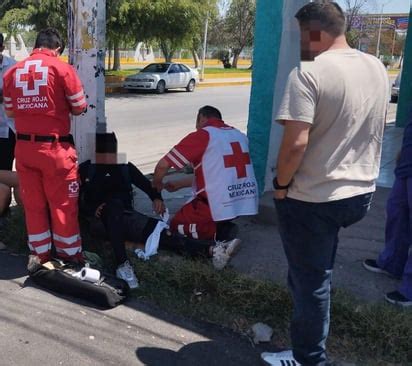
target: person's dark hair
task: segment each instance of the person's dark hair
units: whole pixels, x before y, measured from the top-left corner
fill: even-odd
[[[332,36],[337,37],[343,35],[346,30],[346,20],[345,15],[341,7],[335,2],[324,0],[320,0],[308,4],[304,6],[297,12],[295,16],[301,26],[310,26],[310,22],[318,22],[321,30],[326,32]]]
[[[59,48],[60,46],[60,54],[63,53],[65,47],[65,43],[58,31],[54,28],[50,27],[42,30],[39,32],[36,39],[34,48],[45,48],[53,50]]]
[[[198,114],[203,116],[207,118],[214,118],[222,120],[222,115],[220,111],[216,108],[211,106],[205,106],[201,108],[200,107]]]
[[[3,45],[4,41],[4,37],[2,33],[0,31],[0,47]]]
[[[115,134],[114,132],[112,133],[97,133],[96,136],[96,145],[95,152],[98,153],[117,153],[117,139]]]

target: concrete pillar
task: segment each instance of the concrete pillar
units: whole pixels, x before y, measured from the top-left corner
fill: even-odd
[[[257,0],[256,19],[253,62],[252,86],[249,113],[248,132],[250,151],[260,192],[263,192],[269,145],[269,139],[272,125],[273,107],[273,102],[280,50],[282,31],[282,22],[283,0]]]
[[[106,132],[105,104],[105,81],[104,77],[105,59],[105,42],[106,20],[105,10],[106,0],[68,0],[68,17],[69,61],[76,69],[83,84],[88,104],[88,112],[81,116],[73,117],[72,132],[75,138],[78,153],[80,162],[90,159],[94,156],[95,136],[96,130],[99,132]]]
[[[277,155],[282,134],[282,127],[273,121],[282,98],[288,75],[292,69],[300,65],[300,38],[298,24],[294,16],[299,9],[310,0],[291,0],[285,1],[257,0],[257,9],[253,71],[252,90],[249,115],[248,134],[250,145],[251,155],[254,165],[260,192],[273,189],[271,182],[274,175],[274,167],[277,159]]]
[[[407,37],[405,47],[403,64],[402,75],[400,90],[398,101],[398,106],[396,124],[397,127],[405,127],[408,122],[408,118],[412,112],[412,4],[411,2],[410,18]]]

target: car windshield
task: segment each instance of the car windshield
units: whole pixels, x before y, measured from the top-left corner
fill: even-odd
[[[142,73],[163,73],[167,72],[168,68],[169,68],[170,64],[158,63],[160,64],[151,64],[147,66],[140,71]]]

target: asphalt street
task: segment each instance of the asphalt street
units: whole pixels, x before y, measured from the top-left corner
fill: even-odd
[[[187,134],[195,130],[195,121],[198,109],[205,105],[212,105],[220,109],[227,123],[246,132],[249,104],[250,86],[237,86],[233,87],[217,87],[197,89],[194,93],[188,93],[184,91],[172,91],[162,95],[137,93],[121,94],[106,97],[106,111],[108,130],[115,131],[118,139],[120,153],[126,153],[128,160],[133,162],[145,173],[151,173],[157,161],[175,144]]]
[[[215,106],[220,109],[227,123],[246,132],[249,108],[250,86],[233,86],[231,87],[221,87],[199,88],[193,93],[188,93],[184,91],[171,91],[161,95],[150,93],[135,93],[110,95],[106,99],[106,111],[108,130],[116,132],[119,144],[119,152],[125,154],[128,160],[134,163],[146,174],[152,172],[157,161],[175,144],[187,134],[195,130],[195,120],[198,109],[207,104]],[[394,121],[396,117],[396,104],[390,104],[390,109],[388,115],[388,121]]]

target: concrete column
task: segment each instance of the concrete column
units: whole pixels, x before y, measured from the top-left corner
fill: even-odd
[[[300,37],[298,24],[294,16],[299,9],[310,0],[293,0],[283,1],[257,0],[257,10],[252,88],[248,129],[251,153],[259,186],[260,193],[272,189],[272,180],[283,128],[274,121],[280,103],[283,95],[288,76],[291,70],[300,65]]]
[[[272,123],[273,107],[273,102],[280,50],[282,31],[282,22],[283,0],[257,0],[255,36],[253,59],[253,66],[252,85],[249,114],[248,133],[250,147],[250,151],[260,192],[263,192],[269,145],[269,140]]]
[[[412,112],[412,4],[411,2],[410,18],[407,37],[405,47],[403,65],[402,76],[399,96],[398,101],[398,106],[396,124],[397,127],[405,127],[408,122],[408,118]]]
[[[95,136],[96,130],[99,132],[106,132],[105,104],[105,81],[104,77],[106,16],[105,12],[106,0],[68,0],[68,17],[69,61],[76,69],[83,84],[88,104],[88,112],[81,116],[73,117],[72,132],[75,138],[80,163],[94,156]]]

